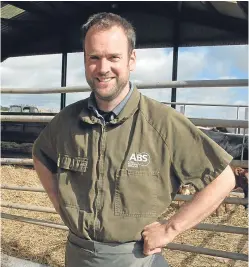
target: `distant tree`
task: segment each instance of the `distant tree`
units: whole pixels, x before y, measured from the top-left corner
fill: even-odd
[[[1,111],[9,111],[9,107],[7,107],[1,106]]]

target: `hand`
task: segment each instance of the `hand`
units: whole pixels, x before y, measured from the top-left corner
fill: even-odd
[[[176,233],[168,228],[166,223],[155,222],[146,226],[145,226],[142,232],[142,236],[144,240],[144,242],[143,253],[148,256],[156,253],[160,253],[161,252],[163,247],[164,247],[175,238],[176,234]]]

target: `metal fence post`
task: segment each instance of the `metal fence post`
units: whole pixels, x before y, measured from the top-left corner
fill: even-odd
[[[181,112],[184,116],[185,114],[185,105],[181,106],[180,107],[180,114]]]
[[[67,53],[64,52],[62,55],[62,70],[61,83],[61,87],[66,87],[67,65]],[[66,93],[61,93],[61,102],[60,109],[62,110],[66,105]]]
[[[245,138],[247,131],[247,130],[245,127],[243,130],[243,141],[242,145],[241,158],[241,162],[243,159],[243,157],[245,145]],[[249,121],[248,120],[248,107],[246,107],[245,110],[245,120]]]
[[[239,106],[237,106],[237,121],[239,118]],[[240,128],[235,128],[235,133],[240,133]]]
[[[177,6],[178,4],[177,11],[177,15],[174,22],[174,30],[173,43],[174,41],[173,50],[173,57],[172,74],[172,81],[176,81],[177,80],[178,64],[178,53],[180,28],[180,16],[182,5],[182,1],[178,1]],[[176,88],[174,87],[171,92],[171,102],[176,102]],[[170,106],[175,109],[176,107],[175,103]]]

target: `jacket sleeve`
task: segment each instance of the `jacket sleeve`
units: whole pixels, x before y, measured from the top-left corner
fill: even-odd
[[[59,128],[58,125],[58,115],[56,115],[51,121],[43,130],[40,134],[39,136],[34,143],[32,152],[35,157],[53,173],[56,173],[57,169],[57,159],[56,138],[57,132]]]

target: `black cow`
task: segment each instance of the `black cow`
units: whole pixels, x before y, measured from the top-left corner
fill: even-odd
[[[213,140],[234,158],[234,160],[239,160],[241,159],[242,151],[243,149],[243,155],[242,159],[244,160],[248,160],[248,136],[238,135],[234,134],[230,134],[219,131],[218,128],[214,128],[210,130],[202,128],[199,129],[203,132]]]

